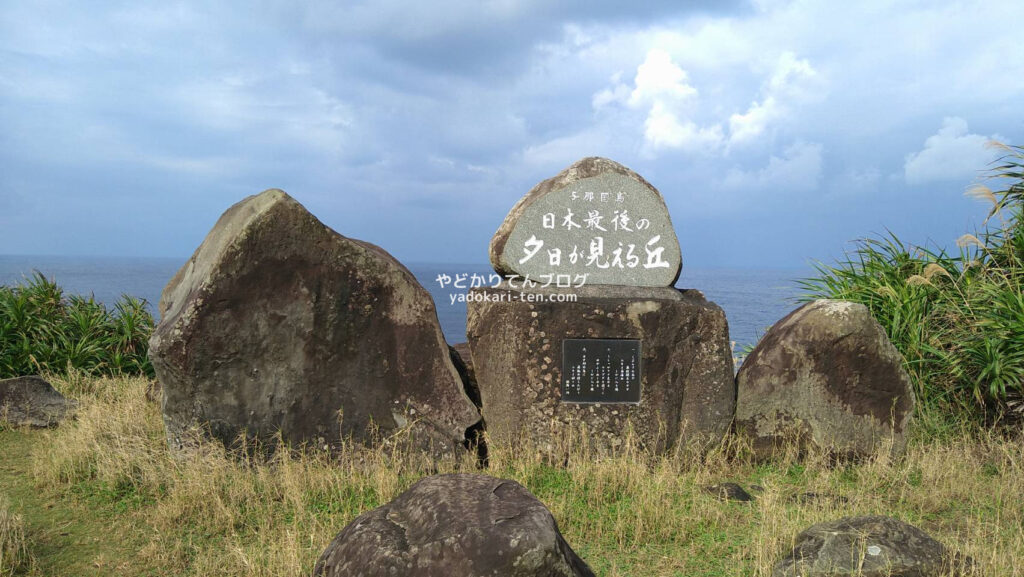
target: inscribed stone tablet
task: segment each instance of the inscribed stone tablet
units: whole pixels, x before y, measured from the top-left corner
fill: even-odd
[[[602,284],[640,286],[673,286],[682,266],[678,241],[662,196],[657,190],[636,173],[613,161],[601,158],[585,158],[554,177],[539,184],[517,203],[493,238],[490,247],[490,259],[497,272],[548,285],[563,286],[586,284]]]

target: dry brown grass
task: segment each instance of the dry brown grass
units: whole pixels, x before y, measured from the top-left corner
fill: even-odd
[[[0,577],[7,577],[13,575],[15,571],[29,564],[29,558],[27,540],[22,516],[14,512],[11,504],[5,494],[0,493]]]
[[[704,457],[684,451],[669,457],[652,457],[628,441],[619,455],[599,456],[590,451],[584,439],[567,437],[551,452],[527,447],[491,447],[489,474],[519,480],[551,509],[568,541],[600,575],[770,575],[771,568],[790,547],[797,533],[812,524],[851,515],[886,514],[919,526],[955,550],[975,558],[983,575],[1024,576],[1024,459],[1020,442],[977,434],[945,442],[913,440],[904,459],[876,458],[858,465],[832,466],[825,455],[788,456],[768,466],[746,460],[744,447],[729,446]],[[187,455],[170,455],[165,446],[159,408],[145,399],[145,379],[103,380],[92,382],[76,421],[41,435],[34,473],[38,483],[104,501],[125,511],[120,518],[130,532],[143,536],[142,561],[166,575],[307,575],[324,546],[356,515],[391,499],[420,477],[433,473],[476,470],[471,459],[434,463],[396,448],[373,451],[355,447],[333,458],[316,451],[281,451],[268,461],[248,460],[209,444]],[[754,503],[724,503],[703,491],[702,486],[728,481],[764,487]],[[801,503],[792,498],[810,491],[827,497]]]

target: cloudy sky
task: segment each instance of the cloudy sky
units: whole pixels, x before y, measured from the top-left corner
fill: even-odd
[[[1024,143],[1024,48],[1019,41],[1024,2],[836,1],[654,2],[516,0],[159,2],[41,2],[4,2],[0,15],[0,254],[51,254],[188,256],[227,206],[269,187],[283,188],[339,233],[377,243],[404,261],[485,262],[488,241],[512,205],[535,184],[584,156],[607,156],[641,173],[664,194],[680,238],[685,266],[796,266],[841,255],[851,239],[891,231],[911,242],[947,245],[982,222],[987,206],[963,194],[994,155],[987,140]]]

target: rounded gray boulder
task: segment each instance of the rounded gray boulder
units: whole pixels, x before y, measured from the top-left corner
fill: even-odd
[[[313,571],[314,577],[381,577],[399,575],[409,577],[589,577],[595,575],[563,539],[552,516],[545,506],[523,487],[514,481],[475,474],[450,474],[423,478],[389,503],[359,516],[341,531],[320,557]]]
[[[26,426],[42,428],[55,426],[66,418],[71,411],[77,407],[77,401],[67,399],[46,380],[38,376],[23,376],[0,380],[0,420],[14,426]]]
[[[885,516],[845,517],[836,521],[816,524],[800,533],[795,540],[795,548],[773,568],[772,577],[944,577],[961,574],[973,564],[970,558],[953,554],[945,546],[914,526]]]

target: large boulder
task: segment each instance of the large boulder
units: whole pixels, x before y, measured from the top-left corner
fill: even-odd
[[[792,551],[776,564],[771,575],[775,577],[944,577],[963,574],[973,563],[970,558],[957,555],[948,550],[945,546],[914,526],[885,516],[864,516],[844,518],[811,526],[797,536]]]
[[[538,184],[513,207],[493,237],[490,246],[490,261],[499,274],[551,283],[563,275],[568,282],[581,277],[588,284],[670,287],[678,278],[682,263],[679,244],[665,203],[660,193],[637,173],[609,159],[590,156],[575,163],[557,175]]]
[[[726,318],[722,310],[697,291],[660,287],[586,286],[572,289],[474,288],[469,295],[467,332],[491,447],[528,440],[543,450],[564,434],[585,428],[592,447],[604,451],[620,448],[630,430],[644,447],[660,453],[674,448],[678,440],[706,445],[720,441],[729,430],[735,407],[734,373]]]
[[[50,427],[58,424],[77,406],[77,402],[66,398],[44,379],[38,376],[25,376],[0,380],[0,421],[16,426]]]
[[[737,376],[736,429],[752,439],[755,452],[762,457],[771,456],[787,442],[794,441],[836,452],[838,456],[859,457],[871,455],[891,439],[893,455],[901,453],[905,447],[905,433],[913,412],[914,398],[910,378],[903,368],[903,358],[864,305],[844,301],[818,300],[798,308],[773,326],[744,361]]]
[[[389,503],[359,516],[341,531],[320,557],[313,571],[314,577],[388,577],[396,575],[411,577],[475,577],[480,576],[523,577],[581,577],[594,575],[563,538],[554,519],[545,506],[517,482],[475,474],[451,474],[423,478]]]
[[[289,196],[276,188],[245,199],[226,211],[195,253],[167,285],[160,300],[161,320],[150,341],[150,356],[163,390],[162,406],[169,444],[177,447],[187,442],[195,426],[230,444],[243,432],[254,438],[271,439],[279,431],[286,441],[334,444],[349,436],[365,441],[408,426],[416,443],[442,453],[461,447],[467,430],[481,420],[478,411],[466,394],[443,337],[431,296],[402,265],[378,246],[344,237],[327,227]]]

